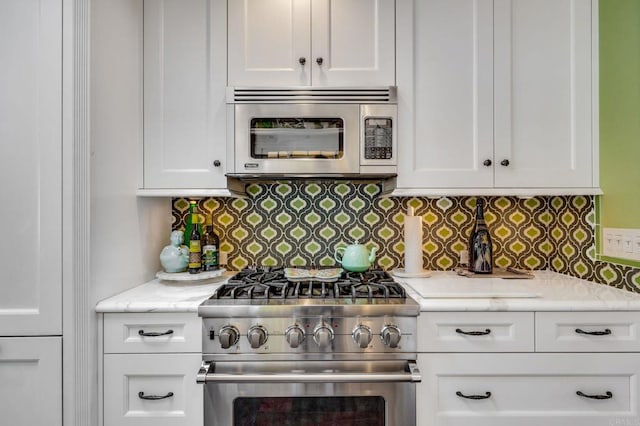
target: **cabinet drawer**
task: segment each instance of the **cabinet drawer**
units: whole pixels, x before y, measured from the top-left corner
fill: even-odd
[[[104,353],[132,353],[201,352],[202,344],[202,321],[195,313],[134,313],[126,314],[104,314]]]
[[[544,352],[640,352],[640,339],[638,335],[638,329],[640,325],[640,314],[636,312],[540,312],[536,314],[536,351]]]
[[[563,425],[600,426],[610,424],[638,424],[638,385],[637,376],[640,372],[640,354],[420,354],[417,360],[423,375],[423,381],[417,385],[418,424],[422,426],[431,425],[483,425],[504,426]],[[615,420],[625,423],[611,423]]]
[[[104,426],[197,426],[203,424],[203,386],[196,383],[196,374],[201,364],[201,354],[110,354],[104,356]],[[155,397],[165,397],[160,399],[152,399]]]
[[[532,312],[423,312],[418,318],[418,352],[525,352],[534,350],[534,317]]]

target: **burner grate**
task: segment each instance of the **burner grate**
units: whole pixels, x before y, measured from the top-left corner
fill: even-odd
[[[219,299],[311,299],[316,298],[325,299],[340,298],[363,299],[379,299],[406,298],[406,294],[403,288],[390,277],[384,270],[374,270],[360,273],[350,272],[345,272],[337,282],[310,281],[294,282],[286,280],[284,273],[284,268],[266,268],[252,268],[241,271],[229,279],[227,283],[218,288],[213,297]]]

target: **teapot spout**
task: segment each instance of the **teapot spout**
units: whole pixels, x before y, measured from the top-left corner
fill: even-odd
[[[369,257],[369,259],[368,259],[370,264],[373,264],[374,260],[375,260],[377,248],[375,247],[374,246],[371,250]]]

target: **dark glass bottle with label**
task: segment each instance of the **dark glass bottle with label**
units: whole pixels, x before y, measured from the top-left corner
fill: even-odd
[[[192,228],[190,236],[189,245],[189,258],[188,269],[189,273],[194,274],[200,273],[202,268],[202,253],[201,238],[200,225],[196,213],[192,213]]]
[[[493,250],[491,238],[484,217],[484,201],[481,199],[477,199],[475,223],[470,236],[469,245],[469,264],[468,269],[472,272],[479,274],[491,274],[493,269]]]
[[[213,221],[211,216],[208,216],[206,220],[206,227],[205,232],[202,238],[202,250],[203,260],[202,262],[204,271],[210,271],[219,269],[219,238],[215,233],[213,227]]]

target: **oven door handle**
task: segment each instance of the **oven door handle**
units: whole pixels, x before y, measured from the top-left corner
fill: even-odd
[[[249,373],[244,372],[240,374],[220,373],[215,373],[215,362],[204,361],[201,366],[197,374],[197,383],[203,384],[212,383],[365,383],[398,382],[421,382],[422,376],[418,367],[414,361],[407,361],[406,372],[380,373],[371,372],[353,373],[310,373],[306,372],[302,373],[294,373],[290,372],[271,374]]]

